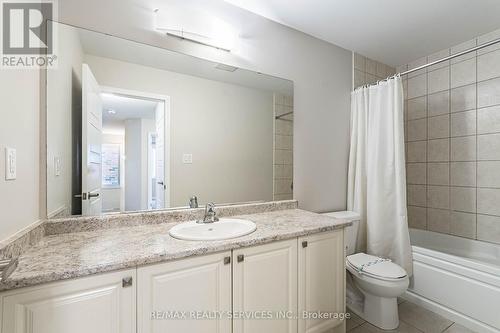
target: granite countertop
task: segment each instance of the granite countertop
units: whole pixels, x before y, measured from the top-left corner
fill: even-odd
[[[39,243],[28,248],[19,258],[19,265],[9,278],[0,283],[0,291],[35,285],[55,281],[86,276],[94,274],[172,260],[181,258],[268,243],[321,232],[331,231],[350,225],[350,222],[298,209],[283,210],[238,216],[233,217],[251,220],[257,224],[257,230],[251,234],[242,237],[220,241],[191,241],[177,240],[169,235],[169,229],[180,222],[131,226],[111,229],[59,234],[45,236]]]

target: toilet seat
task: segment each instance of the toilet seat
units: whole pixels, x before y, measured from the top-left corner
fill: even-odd
[[[400,280],[407,277],[406,271],[401,267],[390,260],[363,253],[357,253],[346,257],[346,265],[360,275],[366,275],[376,279],[389,281]]]

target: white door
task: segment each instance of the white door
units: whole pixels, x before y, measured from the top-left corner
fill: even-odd
[[[233,333],[288,333],[297,332],[297,321],[295,317],[297,313],[297,240],[293,239],[249,248],[233,250],[233,309],[235,313],[252,314],[260,315],[272,318],[238,319],[233,319]]]
[[[343,230],[333,232],[314,235],[299,238],[298,263],[298,283],[299,287],[298,302],[299,313],[307,312],[308,313],[320,312],[329,314],[332,318],[321,319],[309,318],[300,316],[298,333],[318,333],[323,332],[343,324],[342,320],[335,318],[336,314],[340,314],[345,312],[345,260],[343,240]]]
[[[134,333],[136,329],[136,304],[135,269],[123,271],[29,288],[10,291],[0,295],[0,300],[2,307],[2,333],[122,333]],[[123,283],[123,279],[131,281],[132,285]]]
[[[102,210],[101,190],[102,178],[102,105],[103,105],[98,84],[88,65],[82,64],[82,215],[100,215]]]
[[[169,332],[178,333],[184,332],[231,333],[231,321],[229,317],[214,319],[197,318],[192,314],[197,311],[200,316],[204,314],[225,313],[231,312],[231,253],[229,251],[220,253],[138,268],[138,333],[165,333]],[[165,316],[169,310],[172,317]],[[178,316],[174,318],[174,311]]]
[[[156,109],[156,166],[155,164],[156,172],[156,209],[168,208],[165,202],[165,196],[167,189],[168,191],[165,175],[165,102],[159,102]]]

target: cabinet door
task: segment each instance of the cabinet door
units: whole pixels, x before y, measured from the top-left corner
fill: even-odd
[[[233,333],[288,333],[297,332],[297,321],[295,317],[297,310],[297,239],[289,240],[255,247],[233,250],[233,310],[235,316],[242,314],[269,317],[271,314],[273,319],[259,318],[249,319],[233,318]],[[276,313],[283,315],[284,319],[277,319]]]
[[[134,285],[136,270],[134,269],[45,285],[6,292],[0,295],[2,311],[2,333],[124,333],[134,333],[136,329],[136,290],[135,285],[123,287],[123,279],[131,278]]]
[[[186,332],[231,333],[231,319],[227,316],[231,308],[231,252],[227,252],[181,260],[139,268],[138,273],[138,333],[175,333]],[[202,319],[194,317],[193,314],[200,315],[226,314],[220,319]]]
[[[298,282],[299,288],[298,302],[299,314],[299,333],[318,333],[327,331],[339,325],[343,324],[342,320],[335,318],[335,314],[345,313],[345,254],[343,242],[343,230],[339,230],[334,232],[314,235],[299,238]],[[309,316],[303,316],[304,313],[310,314],[315,313],[327,313],[332,317],[320,319]]]

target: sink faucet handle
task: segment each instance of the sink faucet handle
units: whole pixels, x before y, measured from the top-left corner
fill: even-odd
[[[205,214],[203,222],[208,223],[217,222],[219,219],[216,217],[215,204],[211,202],[209,203],[207,203],[205,209]]]
[[[190,199],[189,203],[189,207],[192,208],[198,208],[198,200],[197,196],[192,196]]]

